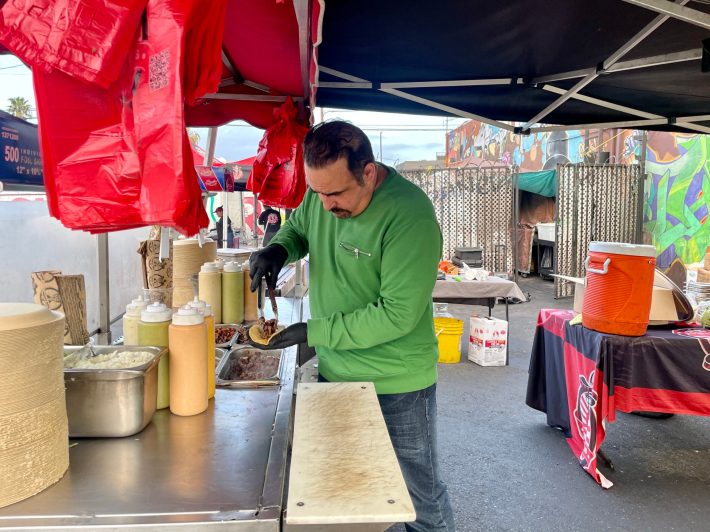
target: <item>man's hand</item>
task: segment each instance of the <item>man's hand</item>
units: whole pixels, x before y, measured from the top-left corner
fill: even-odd
[[[307,324],[304,322],[299,322],[286,328],[272,336],[269,342],[265,347],[263,344],[257,344],[252,341],[252,345],[261,349],[281,349],[303,343],[307,343]]]
[[[265,278],[268,289],[275,289],[278,276],[288,257],[288,252],[283,246],[276,244],[270,244],[270,245],[252,254],[249,261],[250,267],[251,291],[255,292],[259,286],[262,278]]]

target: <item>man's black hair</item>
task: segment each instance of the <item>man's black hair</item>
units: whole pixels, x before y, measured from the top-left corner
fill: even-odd
[[[306,135],[304,139],[304,164],[313,168],[320,168],[333,163],[342,157],[346,157],[349,171],[353,174],[360,185],[364,184],[364,169],[367,164],[375,161],[371,144],[366,134],[351,123],[339,120],[334,120],[321,123],[313,127]]]

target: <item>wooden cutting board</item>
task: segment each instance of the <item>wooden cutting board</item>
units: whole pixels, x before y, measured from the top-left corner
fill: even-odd
[[[303,383],[298,386],[296,404],[286,521],[287,525],[338,525],[331,527],[303,527],[304,530],[375,530],[377,523],[409,522],[415,520],[415,512],[393,449],[372,383]]]

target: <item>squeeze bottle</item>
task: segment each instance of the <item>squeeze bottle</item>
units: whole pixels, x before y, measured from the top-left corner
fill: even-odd
[[[251,279],[249,276],[250,270],[248,261],[244,263],[243,270],[243,286],[244,308],[244,320],[248,322],[256,321],[258,317],[257,309],[258,305],[257,292],[251,292],[250,287],[251,283]]]
[[[141,312],[147,307],[148,303],[141,295],[126,306],[126,310],[122,322],[124,342],[124,346],[134,346],[139,345],[138,338],[138,324],[141,318]]]
[[[138,325],[138,339],[139,345],[165,347],[169,347],[169,337],[168,332],[170,323],[172,316],[172,311],[163,303],[155,303],[148,305],[141,313],[141,320]],[[168,356],[163,356],[159,362],[158,371],[157,409],[167,408],[170,402],[169,389],[169,353]]]
[[[173,414],[181,416],[189,416],[199,414],[205,411],[208,405],[207,380],[207,329],[203,316],[195,309],[186,304],[176,312],[169,327],[170,359],[170,409]]]
[[[207,371],[208,393],[208,400],[214,397],[216,388],[215,367],[215,353],[216,349],[215,328],[215,321],[212,312],[211,306],[200,300],[196,299],[190,303],[190,306],[196,309],[204,318],[205,323],[207,327]]]
[[[232,261],[225,264],[222,276],[222,317],[224,323],[241,324],[244,320],[244,275],[241,264]]]
[[[199,299],[212,306],[215,323],[222,323],[222,275],[219,270],[218,265],[214,262],[208,262],[203,264],[198,275],[199,293]]]

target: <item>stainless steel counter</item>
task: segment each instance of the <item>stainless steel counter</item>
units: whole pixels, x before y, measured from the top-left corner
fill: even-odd
[[[166,527],[183,526],[190,530],[216,526],[225,529],[267,531],[279,531],[292,409],[296,348],[286,349],[281,386],[252,389],[218,389],[205,414],[188,417],[173,416],[168,410],[158,411],[146,429],[133,437],[113,439],[77,439],[71,441],[69,470],[61,481],[36,496],[0,510],[0,528],[27,529],[52,527],[56,530],[89,527],[160,529]],[[279,299],[280,319],[286,323],[300,320],[300,300]]]

